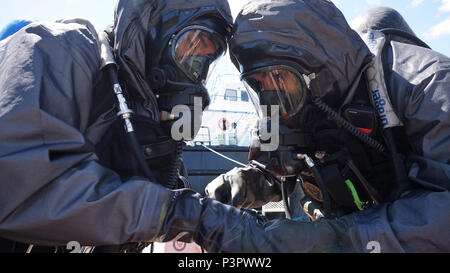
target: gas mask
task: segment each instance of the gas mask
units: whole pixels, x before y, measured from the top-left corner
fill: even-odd
[[[191,130],[188,137],[183,137],[186,142],[194,139],[200,129],[203,112],[210,104],[210,98],[205,83],[208,73],[215,65],[219,57],[223,55],[227,47],[225,38],[217,32],[210,28],[200,25],[193,25],[183,29],[171,37],[161,59],[159,67],[152,68],[149,80],[156,94],[161,114],[162,121],[165,121],[165,125],[170,128],[176,120],[182,119],[184,116],[174,116],[170,114],[176,106],[183,106],[188,107],[191,115]],[[201,106],[195,105],[201,100]]]
[[[315,74],[306,75],[287,65],[275,65],[251,71],[242,75],[243,79],[260,118],[257,132],[253,137],[249,161],[255,160],[264,165],[269,170],[278,176],[284,179],[301,176],[303,189],[317,201],[324,204],[327,217],[333,217],[332,204],[338,203],[340,208],[344,208],[349,211],[356,209],[362,210],[380,201],[380,196],[365,178],[352,158],[355,153],[346,149],[348,145],[352,146],[350,150],[357,146],[363,145],[355,141],[355,137],[374,149],[381,150],[382,145],[363,132],[364,124],[373,123],[376,118],[376,113],[360,106],[347,105],[343,111],[345,118],[330,107],[314,93],[315,87]],[[271,132],[275,119],[279,119],[279,148],[268,151],[263,150],[269,132],[273,138],[275,132]],[[272,106],[277,106],[280,112],[273,114]],[[266,105],[270,106],[269,111],[265,111]],[[350,145],[347,141],[352,141]]]
[[[296,151],[305,151],[311,149],[312,145],[312,135],[313,121],[319,119],[319,112],[315,107],[311,106],[311,96],[309,86],[313,75],[303,75],[293,68],[286,65],[275,65],[259,69],[243,74],[242,78],[259,116],[258,129],[253,137],[250,155],[250,160],[257,160],[267,165],[267,167],[282,177],[290,177],[297,176],[304,167],[304,163],[295,158]],[[264,151],[264,146],[268,142],[263,140],[272,139],[278,132],[273,132],[275,122],[279,122],[279,134],[278,146],[269,151]],[[279,108],[278,114],[272,110],[274,106]],[[267,133],[272,136],[266,136]]]

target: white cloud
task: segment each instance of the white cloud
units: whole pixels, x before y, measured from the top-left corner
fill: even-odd
[[[81,0],[66,0],[66,4],[70,6],[78,5],[81,4]]]
[[[437,39],[443,36],[450,35],[450,17],[447,18],[447,19],[436,25],[430,28],[427,32],[423,34],[424,36],[425,37],[431,39]]]
[[[377,5],[377,6],[381,5],[381,2],[383,1],[379,0],[366,0],[366,2],[370,5]]]
[[[425,1],[423,0],[413,0],[411,4],[413,7],[416,7],[420,5]]]
[[[439,7],[439,11],[446,12],[450,12],[450,0],[441,0],[441,6]]]

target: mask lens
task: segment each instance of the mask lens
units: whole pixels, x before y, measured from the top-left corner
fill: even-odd
[[[288,119],[298,113],[305,103],[308,89],[302,76],[292,69],[282,66],[284,67],[269,67],[264,69],[260,69],[254,72],[249,73],[243,77],[246,86],[248,90],[253,103],[258,111],[260,118],[271,114],[269,113],[263,113],[260,106],[267,106],[278,105],[280,109],[280,116],[285,119]]]
[[[225,42],[218,34],[201,29],[190,29],[179,34],[175,39],[173,51],[173,57],[178,66],[180,67],[187,76],[195,82],[200,82],[206,79],[210,67],[225,51]]]

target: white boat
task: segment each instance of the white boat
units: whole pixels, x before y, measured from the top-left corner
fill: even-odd
[[[206,86],[209,92],[211,100],[211,104],[204,113],[203,118],[202,127],[197,137],[193,142],[189,143],[190,147],[203,143],[208,146],[249,147],[251,133],[257,122],[257,115],[248,93],[243,83],[241,82],[239,73],[229,61],[228,56],[224,56],[217,65],[215,70],[211,73]]]

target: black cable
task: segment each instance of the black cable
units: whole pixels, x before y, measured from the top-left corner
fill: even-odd
[[[125,128],[128,138],[130,147],[141,169],[146,177],[152,181],[156,181],[146,161],[142,150],[135,132],[131,122],[131,115],[132,111],[128,108],[120,86],[117,73],[117,69],[115,65],[109,65],[108,67],[110,78],[112,82],[114,87],[114,91],[117,97],[120,107],[121,107],[119,115],[121,116],[124,121]]]
[[[180,141],[176,143],[176,155],[174,160],[172,164],[171,170],[170,170],[166,187],[173,190],[177,189],[178,187],[179,168],[180,168],[183,151],[183,143],[184,142]]]
[[[352,124],[341,116],[329,106],[319,98],[315,98],[313,101],[314,105],[324,112],[339,125],[347,131],[353,135],[358,138],[364,143],[369,146],[381,153],[384,153],[386,150],[384,145],[372,138],[368,135],[362,132]]]
[[[285,182],[283,182],[282,181],[281,186],[282,197],[285,209],[286,218],[290,220],[292,220],[293,219],[289,202],[288,198],[288,192],[287,187]]]

